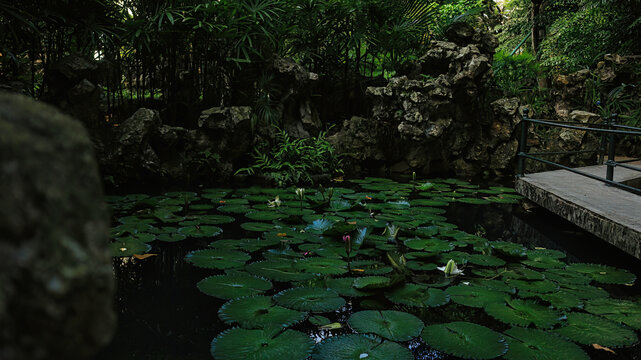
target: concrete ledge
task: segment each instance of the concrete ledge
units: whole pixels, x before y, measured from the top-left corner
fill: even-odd
[[[567,220],[605,240],[611,244],[636,257],[641,259],[641,197],[626,191],[586,177],[563,170],[552,171],[527,175],[516,180],[515,187],[518,192],[532,201]],[[631,181],[637,177],[641,178],[641,173],[630,171],[625,171],[621,168],[616,168],[615,173],[615,181]],[[605,174],[605,166],[593,166],[580,169],[602,176]]]

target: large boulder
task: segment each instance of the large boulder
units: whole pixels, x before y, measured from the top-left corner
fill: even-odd
[[[344,162],[356,164],[350,169],[359,170],[359,164],[376,163],[387,166],[390,171],[434,173],[453,172],[460,176],[491,175],[504,175],[510,168],[517,151],[517,142],[514,135],[514,128],[520,119],[518,99],[501,99],[487,105],[484,101],[488,97],[487,84],[492,78],[492,54],[497,43],[493,37],[467,25],[458,25],[450,31],[451,41],[434,41],[429,51],[416,62],[415,67],[404,76],[393,78],[384,86],[367,88],[367,94],[372,102],[371,119],[353,118],[344,122],[343,126],[329,139],[339,151],[346,154]]]
[[[82,125],[51,107],[19,95],[0,93],[0,182],[3,187],[0,217],[0,292],[0,360],[88,359],[111,339],[115,324],[115,315],[113,309],[114,282],[108,243],[109,220],[92,145]]]

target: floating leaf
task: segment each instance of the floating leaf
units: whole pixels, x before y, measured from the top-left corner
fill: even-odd
[[[329,289],[305,287],[298,288],[294,288],[282,291],[274,296],[274,299],[279,305],[296,310],[316,312],[326,312],[338,310],[345,305],[345,300],[339,296],[336,292]]]
[[[308,318],[308,321],[314,325],[321,326],[326,325],[331,323],[330,319],[329,319],[326,317],[318,315],[313,315]]]
[[[355,278],[353,285],[356,289],[364,290],[368,290],[384,288],[389,287],[391,284],[390,278],[381,276],[364,276],[366,277]]]
[[[559,286],[552,282],[548,280],[538,280],[530,281],[515,279],[507,279],[505,283],[511,286],[516,287],[520,291],[525,291],[539,293],[550,293],[558,290]]]
[[[212,340],[210,351],[215,360],[281,360],[285,359],[298,360],[302,360],[307,359],[314,345],[313,339],[301,332],[288,329],[279,334],[274,334],[274,330],[250,330],[239,328],[232,328],[224,331]]]
[[[446,252],[452,250],[454,247],[454,245],[446,241],[435,238],[426,239],[420,238],[406,239],[404,243],[408,248],[415,250],[420,250],[433,253],[440,252]]]
[[[413,315],[404,312],[389,310],[379,311],[370,310],[353,313],[348,321],[349,325],[355,330],[361,333],[373,333],[389,340],[402,342],[410,340],[420,335],[424,325],[420,319]]]
[[[270,296],[258,296],[245,297],[227,302],[219,309],[219,317],[228,324],[237,323],[242,327],[252,329],[258,328],[279,327],[288,327],[298,323],[304,320],[307,314],[306,312],[302,312],[275,305]]]
[[[188,226],[179,228],[178,231],[179,233],[189,237],[194,237],[198,238],[203,237],[213,237],[220,234],[223,231],[220,227],[203,225],[204,226],[199,226],[193,225],[195,226]]]
[[[501,255],[509,257],[521,258],[525,258],[527,255],[527,249],[520,244],[515,243],[511,242],[499,241],[495,241],[490,243],[493,249]]]
[[[246,217],[253,220],[262,221],[271,221],[284,218],[285,217],[287,217],[287,215],[274,211],[253,211],[245,214]]]
[[[348,277],[343,278],[339,278],[327,279],[326,282],[327,287],[337,292],[339,295],[351,297],[362,297],[371,295],[373,293],[366,291],[357,289],[353,287],[354,280],[359,278]]]
[[[355,334],[346,334],[348,335],[334,336],[326,339],[317,345],[312,355],[312,360],[360,360],[364,359],[371,360],[410,360],[414,359],[412,353],[405,347],[393,342],[370,336]]]
[[[503,292],[497,291],[474,285],[459,285],[455,286],[451,286],[445,290],[449,295],[452,301],[459,304],[467,306],[480,308],[493,303],[502,303],[505,299],[507,295]]]
[[[340,275],[347,272],[347,262],[337,259],[317,257],[308,258],[299,260],[294,263],[294,268],[302,272],[324,275]]]
[[[211,296],[223,299],[230,299],[259,294],[272,288],[272,284],[267,280],[246,274],[240,273],[232,275],[223,275],[211,276],[198,282],[197,286],[200,291]]]
[[[558,337],[543,331],[535,329],[528,329],[515,327],[505,331],[508,347],[508,351],[503,357],[508,360],[554,360],[558,359],[585,360],[590,360],[589,356],[576,344],[563,340]]]
[[[388,293],[385,294],[388,300],[395,303],[409,306],[420,307],[435,307],[443,305],[449,302],[449,295],[440,289],[430,288],[429,287],[415,284],[405,284],[405,285]]]
[[[612,321],[586,313],[568,313],[567,318],[568,322],[566,326],[553,330],[558,334],[585,345],[590,345],[596,343],[603,346],[612,347],[630,346],[638,341],[637,335],[633,331],[619,325]]]
[[[593,314],[602,316],[614,321],[625,324],[637,330],[641,330],[641,303],[638,301],[623,300],[619,299],[605,298],[607,299],[594,299],[586,303],[585,308],[586,311]]]
[[[293,262],[274,260],[265,260],[248,264],[245,269],[252,274],[277,281],[281,281],[285,282],[290,281],[302,281],[309,280],[315,277],[315,274],[305,273],[293,267]]]
[[[545,306],[540,305],[532,301],[517,299],[507,299],[503,303],[490,303],[485,306],[485,311],[490,315],[498,320],[508,324],[526,327],[533,325],[540,328],[550,328],[559,323],[563,317],[560,313]]]
[[[575,272],[586,275],[598,282],[609,284],[627,284],[632,283],[636,280],[636,276],[628,271],[623,269],[620,269],[605,265],[578,263],[569,265],[566,268],[567,271]]]
[[[430,325],[425,327],[422,333],[423,340],[430,346],[442,352],[466,359],[491,359],[505,354],[508,350],[508,346],[504,338],[501,334],[494,331],[483,326],[468,322],[452,322],[447,324]]]
[[[195,266],[204,268],[215,269],[224,269],[237,268],[242,266],[251,258],[248,254],[239,251],[220,249],[207,249],[205,250],[198,250],[190,252],[185,256],[185,260]]]

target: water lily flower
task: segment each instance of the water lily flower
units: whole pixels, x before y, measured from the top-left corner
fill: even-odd
[[[305,189],[303,188],[297,188],[295,192],[298,197],[302,200],[304,196]]]
[[[449,276],[453,276],[462,275],[464,274],[462,270],[458,269],[457,265],[453,259],[450,259],[446,265],[447,266],[441,267],[437,267],[437,269],[444,272],[446,277]]]
[[[278,195],[277,194],[274,201],[269,201],[268,199],[268,207],[280,207],[281,203],[281,201]]]
[[[344,235],[343,237],[343,241],[346,242],[351,240],[351,239],[350,235]]]

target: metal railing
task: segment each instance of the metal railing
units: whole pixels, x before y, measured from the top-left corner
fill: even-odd
[[[641,137],[641,128],[617,124],[618,116],[614,113],[609,119],[605,119],[604,123],[600,124],[577,122],[563,122],[551,120],[542,120],[529,118],[529,110],[524,108],[521,125],[521,137],[519,147],[517,176],[523,176],[525,160],[530,159],[534,160],[559,168],[624,189],[636,194],[641,195],[641,189],[636,188],[613,180],[615,167],[619,167],[641,172],[641,168],[636,166],[628,165],[629,163],[641,160],[641,159],[631,159],[620,161],[615,161],[616,135],[623,135]],[[530,124],[540,125],[598,133],[602,136],[600,149],[590,150],[549,152],[527,153],[528,130]],[[592,174],[538,157],[539,156],[584,154],[585,153],[594,153],[599,155],[598,164],[606,164],[606,176],[602,177]],[[604,162],[606,152],[608,160]]]

